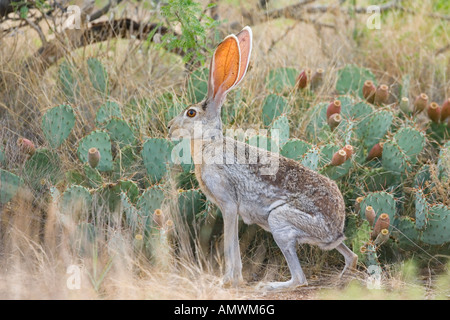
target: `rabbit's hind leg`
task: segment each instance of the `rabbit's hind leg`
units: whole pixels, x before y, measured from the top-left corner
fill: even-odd
[[[297,242],[301,232],[289,222],[286,215],[281,212],[277,212],[273,211],[270,215],[268,221],[270,229],[276,242],[283,254],[288,264],[291,274],[291,280],[284,282],[273,282],[263,285],[263,289],[270,290],[278,290],[294,288],[308,285],[307,281],[300,264],[297,254]],[[275,211],[279,211],[281,208]]]
[[[343,243],[341,243],[335,248],[344,256],[345,262],[345,266],[343,270],[340,275],[341,278],[344,274],[344,273],[348,271],[355,270],[357,265],[358,260],[358,256],[352,251]]]

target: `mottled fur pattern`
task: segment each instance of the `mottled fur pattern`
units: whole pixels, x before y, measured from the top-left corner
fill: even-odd
[[[295,161],[274,153],[228,138],[224,138],[217,141],[201,141],[202,164],[196,164],[196,177],[202,189],[212,201],[219,205],[221,195],[214,195],[208,188],[208,172],[213,171],[221,176],[223,185],[228,185],[229,189],[223,190],[228,193],[227,197],[232,198],[238,207],[239,212],[245,223],[250,224],[255,223],[269,231],[267,219],[273,209],[283,206],[288,209],[297,212],[292,223],[307,235],[310,243],[318,245],[326,249],[331,249],[338,245],[343,239],[343,231],[345,219],[345,209],[343,197],[334,181],[307,168]],[[272,163],[279,163],[278,169],[275,174],[266,175],[260,173]],[[217,150],[223,150],[222,163],[217,164],[213,163],[217,158]],[[258,154],[257,163],[249,163],[250,154]],[[227,146],[234,145],[232,158],[227,151]],[[238,156],[238,149],[245,150],[245,154]],[[260,163],[262,158],[265,163]],[[213,161],[209,159],[216,157]]]

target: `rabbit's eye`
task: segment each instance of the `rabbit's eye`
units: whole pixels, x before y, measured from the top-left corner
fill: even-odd
[[[195,117],[197,112],[195,112],[197,111],[193,109],[189,109],[186,114],[187,114],[187,116],[192,118]]]

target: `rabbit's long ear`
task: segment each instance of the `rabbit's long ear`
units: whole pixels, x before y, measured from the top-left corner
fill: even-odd
[[[238,38],[234,35],[229,35],[219,44],[215,51],[211,62],[208,87],[208,100],[214,102],[215,107],[219,110],[228,92],[237,82],[240,71],[240,50]]]
[[[252,32],[250,27],[246,26],[237,34],[238,42],[239,40],[240,52],[241,55],[240,60],[240,70],[239,74],[238,79],[235,85],[236,86],[241,82],[245,75],[249,64],[252,47]]]

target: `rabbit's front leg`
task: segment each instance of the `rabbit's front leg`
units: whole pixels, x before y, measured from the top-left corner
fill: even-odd
[[[237,206],[233,204],[227,204],[221,208],[224,221],[224,247],[225,265],[224,286],[231,286],[235,287],[243,282],[242,271],[242,266],[239,243],[238,236],[238,213]]]

